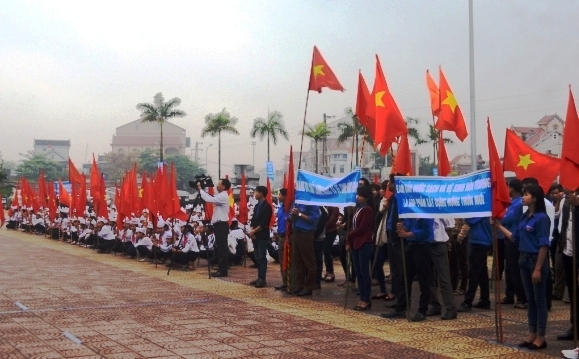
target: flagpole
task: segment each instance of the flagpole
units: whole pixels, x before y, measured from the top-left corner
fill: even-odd
[[[364,128],[364,132],[363,137],[361,151],[359,162],[360,169],[363,166],[361,166],[363,159],[365,143],[366,132],[366,128]]]
[[[476,131],[475,108],[475,81],[474,70],[475,72],[474,63],[474,45],[473,22],[473,0],[469,0],[469,66],[470,88],[470,127],[471,132],[470,136],[471,144],[471,169],[473,172],[477,170],[477,162]]]
[[[495,330],[496,338],[499,343],[503,343],[502,316],[501,306],[500,299],[500,276],[498,254],[498,248],[497,229],[496,222],[493,226],[493,264],[495,276],[495,316]]]
[[[306,99],[305,106],[304,115],[301,134],[301,139],[300,150],[298,166],[298,170],[301,169],[301,165],[302,161],[301,162],[302,155],[304,136],[305,126],[309,99],[310,89],[310,83],[308,83],[308,86]],[[314,54],[312,54],[311,66],[310,71],[310,77],[311,75],[313,70],[314,62]]]

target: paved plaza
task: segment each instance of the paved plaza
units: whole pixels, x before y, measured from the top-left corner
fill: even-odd
[[[261,290],[246,285],[257,276],[255,268],[233,267],[228,278],[208,279],[204,260],[196,271],[173,270],[168,277],[166,268],[110,254],[98,254],[92,250],[54,241],[37,236],[1,229],[0,234],[0,358],[293,358],[538,358],[561,357],[561,349],[571,349],[573,343],[555,341],[556,334],[568,328],[569,305],[556,300],[550,313],[547,333],[548,349],[537,352],[519,350],[514,346],[526,337],[526,311],[506,306],[503,311],[504,344],[495,344],[494,311],[476,309],[452,321],[443,321],[436,317],[421,323],[410,323],[403,319],[389,320],[377,316],[386,310],[384,301],[375,301],[369,312],[356,312],[350,309],[358,301],[353,292],[349,296],[348,309],[344,310],[344,290],[333,283],[323,283],[321,290],[306,298],[292,297],[274,290],[272,286],[280,284],[278,265],[270,262],[268,269],[268,286]],[[456,295],[455,300],[458,305],[462,298]]]

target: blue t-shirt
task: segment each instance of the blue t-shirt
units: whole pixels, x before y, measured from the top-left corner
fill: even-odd
[[[405,239],[409,242],[429,242],[434,239],[433,230],[433,219],[421,219],[423,218],[415,219],[406,219],[406,218],[402,220],[404,226],[408,231],[413,233],[413,236]]]
[[[280,203],[277,213],[277,231],[279,235],[285,235],[286,229],[286,221],[287,215],[286,217],[285,209],[283,203]]]
[[[492,232],[489,217],[478,217],[474,218],[468,218],[464,220],[470,226],[469,237],[469,242],[472,244],[477,244],[487,246],[491,246],[492,242]]]
[[[517,227],[523,213],[522,197],[517,197],[512,199],[511,205],[508,208],[503,218],[500,222],[509,232],[513,233]],[[500,240],[506,238],[502,232],[498,232],[497,236]]]
[[[520,252],[531,253],[538,253],[541,247],[549,247],[550,243],[549,239],[550,237],[549,230],[550,232],[550,220],[546,213],[538,212],[540,213],[534,213],[529,217],[526,212],[522,217],[513,235],[513,239],[518,246]]]

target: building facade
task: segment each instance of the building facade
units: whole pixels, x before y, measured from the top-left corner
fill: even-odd
[[[136,151],[140,152],[148,148],[156,149],[160,149],[160,125],[155,122],[143,122],[140,120],[136,120],[116,128],[116,132],[113,136],[111,145],[113,152],[127,152]],[[165,156],[176,155],[187,155],[187,150],[190,146],[190,138],[186,137],[186,130],[170,122],[164,122],[163,127],[163,143]]]
[[[552,156],[559,157],[561,153],[562,145],[562,137],[564,125],[564,120],[556,114],[545,116],[537,122],[538,127],[524,127],[512,126],[511,129],[524,141],[530,146],[539,152],[552,155]]]
[[[34,148],[33,150],[35,154],[41,154],[45,155],[47,159],[49,159],[58,163],[66,163],[68,162],[71,144],[70,140],[52,140],[34,139]]]

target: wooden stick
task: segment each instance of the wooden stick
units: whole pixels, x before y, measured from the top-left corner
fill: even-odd
[[[303,120],[301,137],[300,152],[299,156],[298,169],[301,169],[301,165],[302,161],[301,162],[303,148],[304,134],[306,119],[308,106],[310,89],[308,81],[308,86],[306,100],[305,105],[304,116]],[[311,69],[313,69],[314,63],[314,57],[312,53],[312,56]]]
[[[500,274],[499,267],[498,248],[497,229],[496,222],[493,226],[493,264],[495,276],[495,316],[495,330],[496,338],[498,342],[503,343],[502,313],[501,309],[500,296]]]
[[[576,222],[575,209],[573,205],[569,205],[572,225],[571,239],[572,237],[572,271],[573,275],[572,276],[573,284],[572,288],[573,292],[573,323],[573,333],[574,347],[577,348],[578,336],[578,324],[576,319],[577,317],[577,277],[576,242],[575,228]]]

